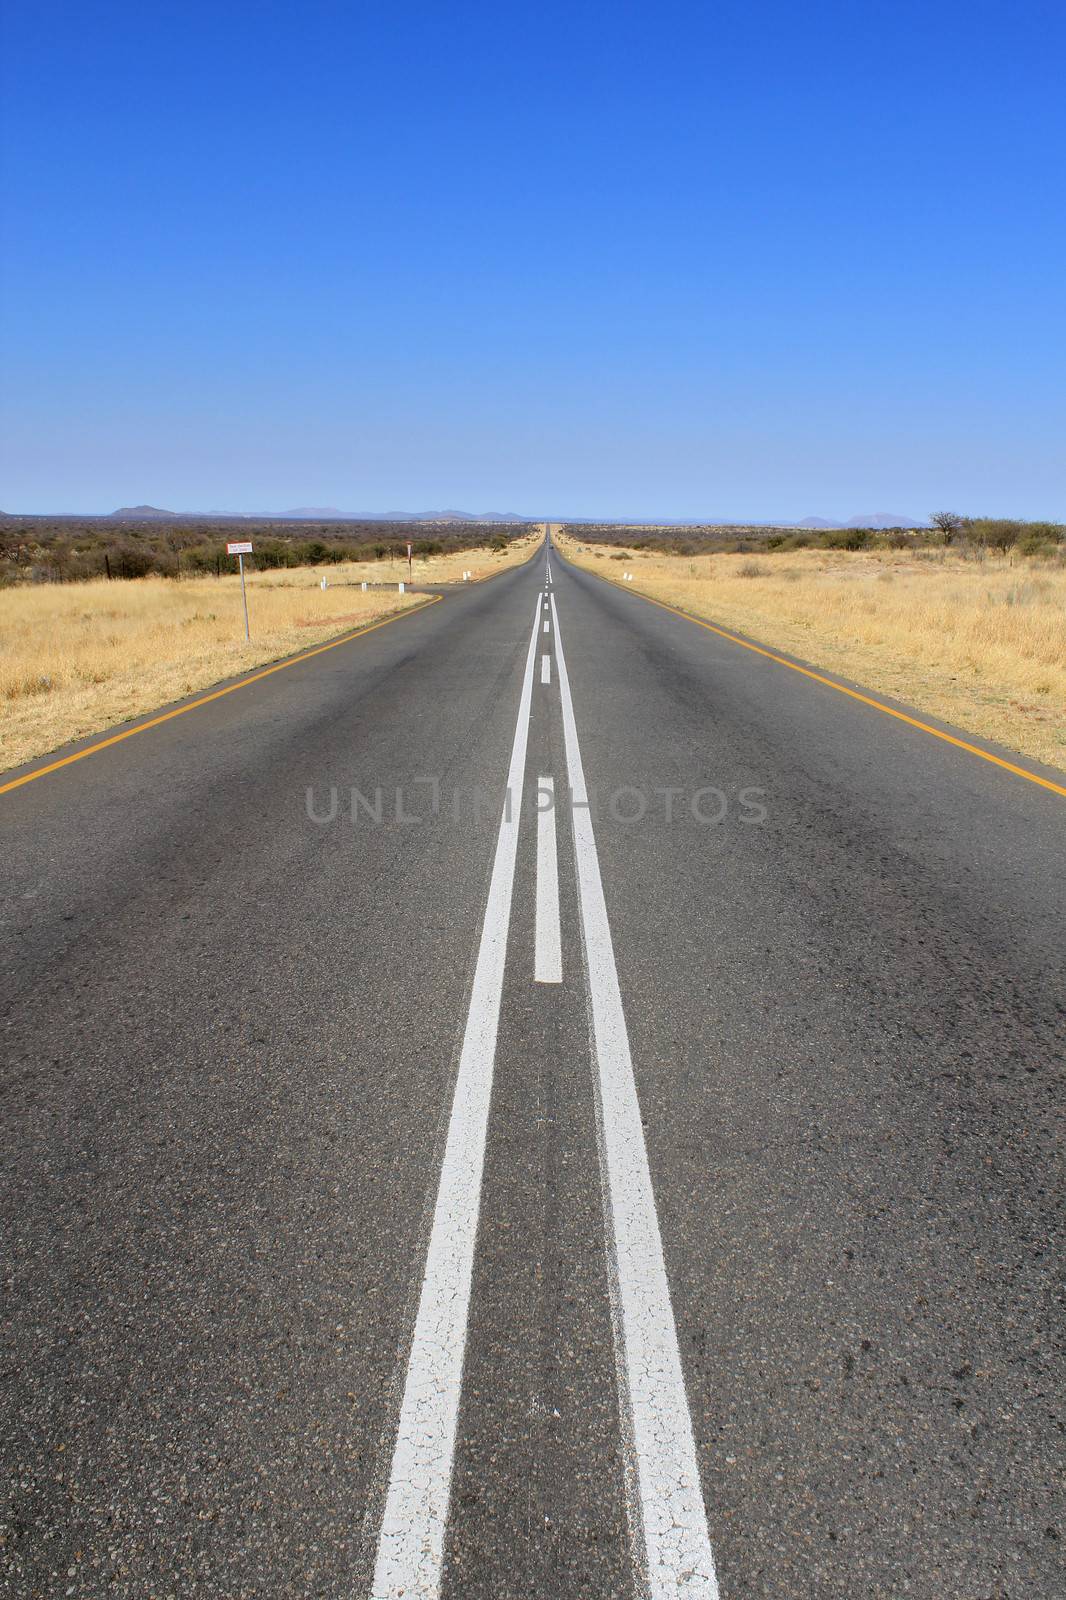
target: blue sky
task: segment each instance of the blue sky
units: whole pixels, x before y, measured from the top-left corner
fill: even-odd
[[[100,512],[141,500],[176,509],[425,509],[445,506],[562,515],[771,518],[940,509],[1066,518],[1066,17],[1061,0],[1007,5],[975,0],[560,4],[160,3],[6,1],[3,37],[2,441],[0,508]]]

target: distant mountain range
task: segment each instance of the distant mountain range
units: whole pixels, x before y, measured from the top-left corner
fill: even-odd
[[[801,528],[815,530],[827,530],[849,528],[886,529],[888,528],[921,528],[929,525],[926,521],[899,514],[885,513],[872,513],[870,514],[858,514],[842,522],[833,521],[811,516],[789,525]]]
[[[204,513],[176,512],[146,504],[122,507],[109,514],[111,520],[136,521],[210,516],[260,519],[265,520],[320,520],[448,522],[524,523],[531,519],[512,513],[470,513],[459,510],[430,511],[415,513],[403,511],[369,512],[352,512],[333,507],[301,507],[278,512],[231,512],[213,511]]]
[[[107,520],[131,522],[203,519],[204,517],[231,518],[235,520],[283,520],[377,522],[521,524],[536,520],[545,520],[543,516],[531,517],[509,512],[474,513],[453,509],[417,512],[401,511],[354,512],[332,507],[300,507],[278,512],[177,512],[147,504],[122,507],[107,515]],[[570,518],[554,515],[546,520],[582,525],[587,523],[633,527],[691,527],[706,526],[789,527],[814,531],[854,528],[886,529],[895,528],[920,529],[928,526],[927,522],[900,513],[860,513],[841,522],[810,515],[799,520],[749,521],[733,518],[714,519],[590,518]],[[0,518],[10,518],[15,514],[0,512]]]
[[[837,521],[811,516],[801,519],[782,518],[769,520],[732,517],[675,518],[631,517],[576,518],[553,515],[546,519],[542,516],[535,519],[561,523],[640,529],[669,528],[719,528],[736,529],[785,528],[817,531],[856,528],[880,530],[890,528],[921,529],[930,526],[927,522],[904,515],[888,513],[858,514],[845,521]]]
[[[183,515],[148,505],[138,505],[140,506],[122,507],[109,514],[112,519],[119,520],[134,520],[167,519]]]
[[[276,514],[286,518],[292,518],[376,521],[525,523],[531,519],[512,513],[471,513],[455,509],[414,513],[405,511],[365,512],[346,512],[336,508],[301,507]]]

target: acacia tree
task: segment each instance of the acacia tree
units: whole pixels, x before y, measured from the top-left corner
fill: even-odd
[[[998,551],[1001,555],[1007,555],[1018,541],[1024,530],[1024,524],[1014,519],[992,518],[982,518],[973,523],[970,535],[974,542]]]
[[[164,541],[174,558],[174,577],[181,578],[181,558],[182,552],[190,548],[195,541],[195,534],[174,528],[168,528],[164,534]]]
[[[964,524],[964,518],[958,514],[950,511],[939,511],[933,513],[930,518],[932,525],[941,532],[946,543],[951,543],[957,533]]]

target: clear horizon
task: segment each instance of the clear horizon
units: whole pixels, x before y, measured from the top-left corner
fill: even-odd
[[[845,522],[848,518],[895,516],[917,522],[930,520],[899,508],[857,510],[838,518],[826,517],[819,510],[777,518],[746,514],[733,516],[697,515],[663,515],[645,512],[606,515],[555,511],[529,511],[503,504],[494,507],[430,505],[423,506],[354,508],[342,506],[303,506],[264,508],[253,510],[211,507],[201,510],[161,505],[157,502],[127,502],[105,509],[75,510],[37,509],[29,510],[0,506],[0,515],[35,517],[83,517],[87,519],[109,518],[118,512],[146,507],[146,517],[154,513],[188,518],[295,519],[316,514],[327,520],[331,515],[346,519],[390,517],[422,517],[435,514],[482,518],[493,514],[529,522],[591,521],[607,523],[686,524],[722,525],[737,524],[793,524],[808,518]]]
[[[92,21],[75,4],[10,0],[0,75],[3,213],[0,509],[11,514],[101,515],[138,502],[191,513],[321,506],[516,512],[558,504],[570,518],[771,521],[886,513],[923,520],[935,509],[1066,521],[1066,306],[1060,265],[1066,252],[1066,107],[1059,82],[1066,12],[1043,0],[1010,12],[988,0],[904,0],[888,14],[829,0],[809,5],[631,6],[408,6],[389,14],[330,3],[142,8],[113,0]]]

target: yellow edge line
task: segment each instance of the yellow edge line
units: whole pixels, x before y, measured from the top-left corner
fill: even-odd
[[[34,771],[0,785],[0,794],[8,792],[85,758],[131,737],[259,681],[286,668],[337,647],[403,618],[411,616],[442,599],[441,595],[434,595],[419,605],[387,617],[276,663],[240,680],[99,741],[82,750],[62,758]]]
[[[676,607],[587,568],[578,568],[625,593],[634,595],[751,651],[936,738],[941,740],[1059,795],[1066,797],[1066,787],[1044,778],[957,737],[910,716],[860,692],[847,687],[811,669],[799,665],[773,652]]]

